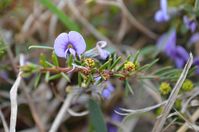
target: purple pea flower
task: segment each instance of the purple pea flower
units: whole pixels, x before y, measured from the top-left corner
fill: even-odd
[[[114,87],[111,83],[112,82],[108,81],[106,82],[106,86],[103,90],[102,93],[102,97],[108,100],[109,99],[111,98],[111,95],[115,88]]]
[[[86,44],[84,39],[81,34],[75,31],[71,31],[67,34],[68,33],[62,33],[56,38],[54,42],[54,46],[55,54],[59,57],[65,58],[70,54],[72,54],[74,56],[82,54],[86,49]]]
[[[157,11],[156,12],[154,18],[156,22],[165,22],[169,20],[170,18],[170,16],[168,14],[167,0],[160,0],[160,9]]]
[[[184,23],[186,28],[192,32],[192,33],[195,32],[196,28],[197,28],[197,24],[196,21],[192,20],[186,16],[184,16],[183,19]]]
[[[168,32],[169,33],[164,34],[158,39],[157,44],[158,49],[159,49],[165,53],[169,58],[175,62],[177,68],[183,68],[183,67],[188,59],[189,57],[189,55],[187,51],[181,46],[176,46],[176,31],[177,30],[173,29]]]

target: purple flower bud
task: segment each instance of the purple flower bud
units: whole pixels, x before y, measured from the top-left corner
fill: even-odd
[[[185,27],[193,33],[195,31],[197,27],[197,23],[193,20],[192,20],[186,16],[184,16],[183,19],[185,26]]]
[[[154,18],[156,22],[165,22],[169,20],[170,18],[169,14],[168,16],[167,4],[167,0],[160,0],[160,10],[158,10],[155,14]]]
[[[103,60],[104,60],[111,54],[106,50],[102,48],[105,48],[107,44],[106,41],[99,41],[98,43],[97,41],[96,48],[99,54],[99,58]]]
[[[61,57],[66,58],[67,55],[71,54],[75,56],[77,54],[79,55],[83,53],[86,49],[86,44],[84,39],[81,34],[75,31],[71,31],[67,34],[68,33],[62,33],[55,39],[54,44],[54,49],[57,56]]]

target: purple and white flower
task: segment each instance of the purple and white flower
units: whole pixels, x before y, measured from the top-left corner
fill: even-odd
[[[72,56],[81,55],[86,49],[86,44],[84,39],[81,34],[75,31],[71,31],[68,33],[62,33],[56,38],[54,42],[54,46],[55,54],[59,57],[65,58],[70,54],[74,55]]]

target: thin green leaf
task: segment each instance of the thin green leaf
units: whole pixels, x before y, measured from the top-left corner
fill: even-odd
[[[157,59],[155,60],[150,63],[143,66],[138,69],[138,71],[147,70],[149,70],[154,64],[158,62],[159,59]]]
[[[72,67],[73,59],[73,55],[71,53],[67,58],[67,62],[69,67]]]
[[[57,7],[56,6],[51,0],[40,0],[40,3],[44,5],[46,7],[57,16],[62,23],[69,29],[75,31],[80,31],[79,26],[71,19],[67,16],[66,16],[64,12]]]
[[[51,67],[55,67],[55,65],[54,65],[48,61],[46,59],[45,61],[46,65],[50,66]]]
[[[102,65],[99,69],[100,71],[104,69],[111,63],[112,59],[110,59]]]
[[[122,74],[114,74],[113,76],[121,78],[122,78],[126,77]]]
[[[121,57],[118,57],[111,66],[110,69],[116,68],[114,67],[121,61]]]
[[[45,81],[48,82],[49,80],[50,74],[49,70],[47,73],[46,71],[45,77]]]
[[[38,74],[35,79],[34,86],[34,88],[38,88],[37,87],[41,78],[41,73],[38,73]]]
[[[32,45],[27,48],[29,49],[45,49],[54,50],[54,48],[53,47],[45,46],[36,45]]]
[[[171,69],[173,68],[170,66],[168,66],[166,67],[161,68],[154,72],[154,75],[159,75],[165,72],[166,71],[170,70]]]
[[[140,51],[137,51],[134,57],[133,63],[136,63],[140,54]]]
[[[65,73],[61,72],[62,78],[63,76],[66,80],[66,81],[70,82],[71,80],[70,79]]]
[[[127,95],[128,95],[129,90],[133,96],[134,93],[133,90],[131,86],[128,81],[129,80],[125,80],[125,90],[127,90],[126,96]]]
[[[89,101],[89,110],[90,114],[89,116],[91,123],[93,126],[95,130],[95,132],[107,132],[107,130],[105,122],[103,118],[103,115],[99,106],[96,101],[95,101],[91,99]]]
[[[40,63],[43,67],[47,67],[48,65],[46,63],[46,56],[44,54],[40,54],[40,60],[39,58]]]
[[[55,66],[59,66],[58,58],[57,57],[55,53],[53,51],[52,55],[51,59],[52,57],[52,61]]]
[[[62,76],[59,72],[59,74],[57,74],[50,76],[48,80],[50,81],[53,80],[60,78]]]

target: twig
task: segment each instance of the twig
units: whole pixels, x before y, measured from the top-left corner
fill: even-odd
[[[64,116],[69,107],[73,97],[74,97],[75,94],[74,93],[70,93],[70,95],[69,93],[65,100],[60,110],[52,124],[51,128],[50,128],[49,132],[56,132],[62,122]]]
[[[68,108],[68,113],[72,116],[78,117],[88,115],[89,112],[87,111],[79,112],[79,113],[72,110],[73,109]]]
[[[123,0],[117,0],[117,2],[111,1],[112,2],[108,2],[104,0],[98,0],[95,2],[102,4],[111,5],[119,7],[122,11],[123,13],[133,26],[143,33],[147,36],[152,39],[156,39],[157,37],[157,35],[151,31],[139,22],[129,11],[123,2]]]
[[[1,118],[4,129],[5,132],[9,132],[9,129],[4,116],[1,110],[0,111],[0,118]]]
[[[195,97],[199,95],[199,90],[198,90],[192,95],[191,96],[187,101],[186,101],[182,107],[181,112],[184,113],[185,113],[185,112],[190,101]]]
[[[191,119],[190,119],[192,123],[196,121],[199,117],[199,108],[198,108],[191,117]],[[188,128],[188,123],[187,122],[183,124],[177,131],[178,132],[186,132],[189,127]]]
[[[184,81],[185,80],[189,70],[193,62],[193,56],[190,52],[190,57],[187,62],[180,77],[177,82],[168,99],[168,101],[164,107],[163,111],[162,112],[162,116],[156,121],[152,131],[155,132],[160,132],[162,129],[164,125],[168,115],[174,104],[177,98],[177,96]]]
[[[20,84],[22,80],[21,73],[22,73],[21,70],[18,74],[17,78],[15,82],[10,91],[10,97],[11,105],[11,109],[10,124],[10,130],[11,132],[15,132],[16,131],[15,128],[16,128],[17,114],[18,109],[17,102],[17,92]],[[24,56],[22,55],[20,55],[20,66],[24,65]]]

